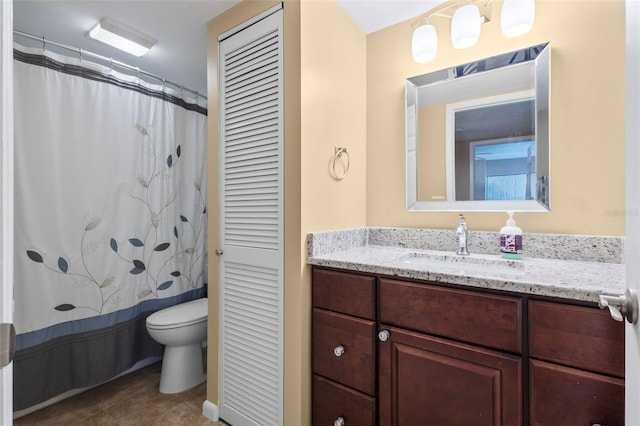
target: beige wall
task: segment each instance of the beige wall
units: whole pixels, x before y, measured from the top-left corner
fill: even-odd
[[[366,214],[366,119],[366,36],[343,12],[333,0],[312,1],[302,1],[301,27],[302,111],[302,194],[303,228],[306,232],[365,226]],[[346,177],[339,181],[332,179],[329,170],[335,147],[346,147],[350,158],[350,166]]]
[[[284,424],[294,426],[311,424],[311,359],[310,355],[311,299],[310,269],[306,264],[306,234],[315,231],[364,226],[366,215],[366,37],[332,0],[284,1],[285,24],[285,250],[285,331]],[[210,21],[208,26],[209,146],[209,253],[214,253],[218,239],[217,182],[217,36],[278,2],[245,0],[225,14]],[[209,267],[208,382],[206,399],[217,404],[219,399],[218,386],[218,265],[216,256],[210,256]],[[329,162],[336,146],[347,148],[350,158],[350,169],[344,180],[335,182],[329,174]]]
[[[624,64],[624,2],[620,0],[587,1],[581,0],[537,0],[535,25],[527,35],[511,39],[502,36],[499,23],[501,2],[494,1],[492,20],[483,25],[480,40],[476,46],[463,50],[452,49],[448,34],[449,21],[443,18],[432,21],[439,27],[439,51],[436,60],[426,64],[413,63],[410,46],[413,20],[368,35],[367,58],[367,226],[453,228],[457,222],[457,213],[410,213],[405,211],[404,78],[549,41],[551,47],[551,213],[517,213],[515,219],[525,232],[558,233],[619,236],[624,234],[623,144]],[[468,213],[466,218],[471,230],[499,230],[505,223],[506,215],[501,213]]]

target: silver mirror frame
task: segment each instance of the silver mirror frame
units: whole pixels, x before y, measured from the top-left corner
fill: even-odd
[[[459,66],[436,71],[407,79],[405,96],[406,102],[406,208],[410,211],[456,211],[502,212],[506,211],[525,212],[550,212],[549,186],[550,158],[550,116],[549,112],[550,84],[550,43],[538,45]],[[450,200],[426,201],[417,199],[418,188],[417,183],[418,172],[417,155],[417,139],[418,125],[417,120],[418,96],[420,88],[435,85],[461,77],[468,78],[481,75],[486,78],[487,73],[499,69],[502,73],[508,67],[522,67],[525,62],[532,63],[535,71],[536,117],[536,139],[538,160],[536,162],[536,175],[544,178],[538,180],[536,199],[530,200],[504,200],[460,201]],[[538,52],[533,58],[530,52]],[[507,91],[510,87],[500,88]],[[514,62],[513,58],[522,58]],[[466,74],[464,70],[473,70]]]

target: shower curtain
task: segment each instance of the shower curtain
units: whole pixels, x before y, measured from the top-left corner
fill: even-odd
[[[206,111],[204,101],[184,100],[180,92],[149,84],[117,72],[108,67],[43,51],[18,47],[14,50],[15,106],[15,323],[18,335],[14,371],[14,410],[24,409],[69,389],[99,384],[132,367],[137,361],[162,354],[162,348],[147,335],[145,318],[158,309],[206,295]]]

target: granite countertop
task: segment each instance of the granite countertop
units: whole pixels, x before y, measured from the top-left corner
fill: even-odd
[[[416,234],[405,229],[402,240],[387,237],[397,237],[397,230],[377,228],[372,232],[384,231],[386,237],[372,236],[371,228],[360,228],[352,230],[310,234],[308,240],[308,264],[390,276],[463,285],[474,287],[556,297],[584,301],[597,302],[599,294],[618,295],[625,292],[625,271],[622,253],[622,242],[612,238],[590,237],[586,240],[575,239],[579,242],[571,248],[577,260],[523,256],[523,260],[506,260],[496,254],[478,253],[479,247],[475,253],[470,243],[471,256],[466,258],[456,255],[453,250],[433,250],[433,243],[416,242]],[[495,235],[482,235],[476,238],[477,244],[482,238],[494,239]],[[443,231],[442,237],[448,240],[451,233]],[[542,234],[538,234],[541,244],[545,244]],[[428,237],[430,242],[435,238],[432,232]],[[405,237],[410,234],[412,238],[409,244]],[[584,248],[586,259],[580,255]],[[386,240],[391,244],[379,244]],[[599,251],[603,255],[595,256]],[[586,245],[582,249],[579,244]]]

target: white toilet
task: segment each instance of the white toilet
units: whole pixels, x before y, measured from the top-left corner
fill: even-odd
[[[206,380],[205,363],[203,357],[203,345],[207,337],[207,328],[208,298],[201,298],[169,307],[151,314],[146,320],[146,327],[151,337],[165,347],[161,370],[160,393],[170,394],[181,392],[197,385]]]

